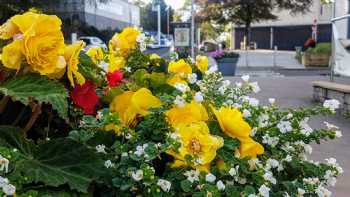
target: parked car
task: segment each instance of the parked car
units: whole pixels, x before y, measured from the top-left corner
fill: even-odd
[[[86,46],[84,50],[86,50],[86,51],[90,49],[91,48],[96,47],[100,47],[106,50],[107,50],[107,46],[100,38],[92,36],[83,36],[78,38],[80,39],[78,40],[81,40],[85,42],[86,44]]]
[[[161,34],[161,36],[160,45],[158,42],[158,36],[157,32],[145,32],[145,36],[151,38],[149,39],[153,41],[146,46],[149,48],[153,49],[157,48],[170,47],[173,45],[173,40],[171,36],[167,36],[163,34]]]

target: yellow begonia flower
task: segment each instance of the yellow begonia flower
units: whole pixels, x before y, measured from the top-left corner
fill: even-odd
[[[2,60],[1,60],[3,64],[6,68],[19,70],[22,62],[24,60],[24,56],[21,51],[22,45],[22,41],[20,40],[16,40],[11,43],[7,45],[3,48]]]
[[[117,112],[120,118],[122,123],[128,126],[133,126],[138,115],[140,116],[144,116],[148,114],[148,110],[151,108],[156,108],[161,106],[162,104],[160,100],[156,97],[153,95],[151,91],[145,88],[142,88],[135,92],[129,91],[125,92],[122,94],[115,97],[110,105],[110,110],[113,112]]]
[[[181,146],[178,151],[170,150],[166,152],[171,155],[176,159],[172,167],[179,167],[187,165],[185,157],[188,155],[193,156],[194,162],[191,166],[197,169],[204,171],[208,171],[208,168],[211,162],[215,159],[216,155],[216,151],[224,145],[224,141],[221,137],[215,136],[210,134],[209,129],[206,124],[207,123],[202,122],[199,122],[188,125],[181,125],[175,129],[175,133],[178,134],[179,138],[178,140],[181,142]]]
[[[264,147],[260,144],[254,141],[250,136],[251,132],[251,128],[249,124],[243,119],[243,115],[238,109],[226,107],[221,107],[219,110],[213,109],[215,115],[218,121],[223,132],[229,136],[233,138],[237,138],[241,142],[240,149],[240,153],[241,157],[249,156],[254,157],[260,154],[264,154]]]
[[[168,67],[168,71],[169,73],[182,74],[190,74],[192,73],[192,69],[190,65],[189,64],[185,62],[186,61],[182,59],[180,60],[179,60],[175,62],[170,62],[169,66]]]
[[[187,86],[187,82],[179,76],[177,75],[176,75],[172,77],[167,80],[167,84],[172,85],[170,86],[174,86],[179,83],[186,84]]]
[[[197,56],[196,59],[196,65],[201,72],[204,73],[208,70],[209,61],[207,57],[205,56]]]
[[[131,50],[136,48],[137,42],[137,37],[141,34],[136,28],[130,27],[126,27],[119,35],[118,33],[114,35],[110,41],[109,46],[110,50],[114,51],[119,52],[121,56],[126,57],[130,51]]]
[[[208,115],[203,105],[193,101],[191,103],[187,103],[184,107],[175,107],[167,111],[165,114],[169,123],[174,127],[176,127],[181,124],[185,124],[186,125],[197,122],[202,121],[207,121],[208,119]]]
[[[0,26],[0,39],[9,39],[13,37],[15,35],[19,33],[20,33],[20,32],[17,26],[10,20],[8,20],[8,21],[4,23],[4,24]]]
[[[111,131],[115,132],[116,135],[120,136],[122,134],[121,131],[121,127],[117,125],[113,124],[109,124],[107,125],[106,125],[104,129],[107,131]]]
[[[82,74],[78,72],[79,56],[81,50],[84,48],[85,44],[83,41],[79,41],[75,43],[74,43],[71,45],[67,46],[65,50],[64,57],[68,65],[67,70],[67,75],[70,82],[73,87],[74,87],[74,77],[76,80],[79,85],[83,85],[85,83],[85,79],[83,75]]]
[[[61,29],[61,21],[57,16],[53,16],[42,14],[38,14],[30,12],[26,12],[25,14],[14,16],[1,26],[0,37],[4,39],[12,37],[16,40],[10,48],[14,51],[18,52],[18,48],[20,48],[22,53],[25,57],[32,70],[41,74],[42,75],[56,75],[62,72],[66,65],[60,60],[60,56],[62,56],[64,51],[64,38]],[[20,63],[19,59],[22,59],[20,54],[15,52],[15,58],[11,61],[5,61],[4,65],[9,68],[18,69],[20,68]]]
[[[42,75],[48,75],[57,73],[62,71],[65,67],[59,59],[63,55],[64,51],[64,39],[63,35],[61,31],[61,20],[56,16],[51,16],[42,14],[26,13],[26,14],[15,16],[11,21],[18,26],[21,32],[23,32],[23,45],[22,52],[26,57],[28,63],[34,71],[38,72]]]
[[[103,51],[101,47],[93,47],[89,49],[86,53],[91,59],[95,64],[97,64],[104,59],[104,55]]]
[[[108,72],[112,73],[113,72],[119,70],[125,66],[125,60],[124,58],[120,56],[116,56],[112,54],[110,54],[109,57],[109,61]]]

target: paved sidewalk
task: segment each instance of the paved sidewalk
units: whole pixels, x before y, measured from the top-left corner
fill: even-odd
[[[329,80],[329,77],[315,76],[303,76],[299,77],[277,77],[253,78],[252,80],[258,81],[262,91],[255,96],[263,102],[261,103],[268,104],[268,98],[276,98],[278,104],[282,107],[309,107],[315,105],[312,101],[312,89],[311,82],[315,80]],[[339,178],[335,188],[330,188],[334,197],[350,197],[350,120],[340,116],[331,116],[329,117],[317,117],[311,120],[311,126],[315,128],[320,128],[324,127],[323,121],[327,121],[340,127],[343,134],[342,138],[327,142],[323,142],[320,146],[316,144],[312,146],[314,149],[311,158],[315,160],[322,161],[326,158],[332,157],[336,158],[344,170],[344,174]],[[350,85],[350,79],[341,78],[343,79],[336,79],[336,81],[345,83]],[[240,81],[240,77],[227,77],[232,81]]]

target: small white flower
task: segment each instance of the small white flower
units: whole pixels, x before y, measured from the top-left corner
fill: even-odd
[[[206,181],[211,183],[215,182],[216,178],[216,176],[210,173],[206,175],[205,179]]]
[[[274,98],[269,98],[268,100],[271,105],[274,105],[276,101],[276,99]]]
[[[332,192],[331,192],[327,189],[324,187],[320,185],[315,191],[317,193],[318,197],[330,197],[332,194]]]
[[[9,196],[13,196],[14,195],[16,191],[16,187],[14,185],[10,184],[7,184],[3,186],[2,189],[5,194],[5,195]]]
[[[267,134],[263,136],[263,141],[261,141],[265,144],[267,144],[271,146],[271,147],[275,147],[279,142],[279,138],[277,137],[271,137]]]
[[[313,131],[313,130],[308,123],[309,118],[306,118],[299,123],[299,124],[301,128],[301,133],[305,135],[305,136],[309,136]]]
[[[102,68],[104,71],[108,71],[108,68],[109,64],[104,61],[101,61],[98,65],[98,67]]]
[[[165,192],[169,192],[171,187],[171,182],[168,181],[163,179],[159,179],[157,182],[157,185]]]
[[[108,161],[105,161],[104,165],[107,169],[108,168],[114,167],[114,165],[111,160],[106,160]]]
[[[216,183],[217,188],[220,190],[225,190],[225,186],[223,182],[220,180]]]
[[[335,135],[337,138],[341,138],[342,136],[342,132],[338,130],[335,131]]]
[[[259,194],[264,197],[269,197],[270,188],[265,185],[262,185],[259,189]]]
[[[287,162],[291,162],[292,160],[292,156],[289,155],[288,154],[284,160]]]
[[[250,76],[248,75],[244,75],[240,78],[245,82],[249,82]]]
[[[263,176],[264,180],[271,182],[272,184],[276,184],[277,182],[277,181],[274,177],[271,171],[266,171],[264,175]]]
[[[199,179],[200,171],[196,170],[189,170],[191,171],[187,171],[183,174],[188,178],[186,179],[192,183],[195,181],[199,181]]]
[[[261,89],[260,88],[257,82],[254,82],[249,84],[252,89],[253,92],[256,93],[260,92]]]
[[[175,101],[174,99],[174,104],[179,107],[182,108],[185,106],[185,99],[184,98],[180,96],[176,96]]]
[[[249,110],[245,109],[244,108],[243,113],[244,118],[247,118],[251,117],[251,114]]]
[[[246,197],[260,197],[258,195],[254,194],[250,194]]]
[[[189,74],[188,77],[187,77],[190,84],[195,84],[197,81],[197,74],[193,73],[191,74]]]
[[[131,177],[132,175],[132,177],[135,181],[139,181],[143,179],[143,171],[141,170],[137,170],[136,172],[132,172]]]
[[[273,159],[268,159],[266,162],[266,168],[267,170],[272,168],[276,168],[279,167],[280,164],[277,160]]]
[[[203,92],[196,92],[194,98],[195,101],[199,103],[203,102],[204,98],[203,94],[201,93]]]
[[[282,121],[278,123],[277,127],[280,131],[281,133],[285,133],[289,132],[293,130],[291,123],[292,122],[286,121]]]
[[[103,145],[98,145],[95,147],[97,152],[98,153],[102,153],[106,154],[105,147],[105,145],[101,144]]]
[[[311,154],[312,153],[312,149],[311,145],[307,144],[304,146],[304,149],[307,154]]]
[[[248,104],[254,107],[257,107],[259,104],[259,100],[255,98],[249,98],[248,102],[250,103]]]
[[[171,133],[170,136],[171,139],[175,140],[179,138],[180,137],[179,134],[175,133]]]
[[[8,172],[9,160],[4,157],[1,155],[0,156],[0,171],[4,171],[6,173]]]
[[[124,152],[120,155],[123,157],[128,157],[128,153],[126,152]]]
[[[207,75],[214,73],[218,71],[218,69],[217,65],[212,65],[214,66],[210,66],[208,70],[208,71],[205,72],[206,76]]]
[[[96,119],[101,120],[103,117],[103,113],[100,111],[98,111],[96,117]]]
[[[234,168],[232,168],[229,170],[229,174],[233,177],[239,174],[238,173],[239,166],[238,165]]]
[[[132,69],[131,71],[131,67],[126,66],[125,68],[124,66],[124,70],[127,72],[131,73]]]
[[[300,196],[302,196],[307,192],[303,189],[299,188],[297,189],[299,197]]]
[[[340,102],[338,100],[334,99],[329,99],[331,100],[326,100],[323,105],[323,107],[328,109],[332,111],[334,111],[339,108],[340,104]]]
[[[223,86],[227,87],[232,83],[228,80],[224,80],[222,83]]]
[[[221,95],[225,95],[227,88],[228,87],[222,86],[218,89],[218,90]]]
[[[176,89],[183,93],[187,92],[190,88],[185,84],[181,83],[176,83],[174,86]]]
[[[9,180],[6,178],[4,178],[0,176],[0,188],[4,186],[5,185],[9,184]]]
[[[236,82],[236,87],[241,88],[242,87],[242,83],[238,82]]]

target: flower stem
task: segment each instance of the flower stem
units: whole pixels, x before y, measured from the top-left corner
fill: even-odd
[[[26,136],[28,131],[30,130],[41,113],[42,112],[41,108],[41,104],[33,104],[32,109],[32,114],[29,121],[27,123],[24,129],[23,128],[23,132],[24,136]]]
[[[0,114],[2,114],[5,109],[8,102],[10,98],[9,96],[3,96],[3,97],[0,102]]]

